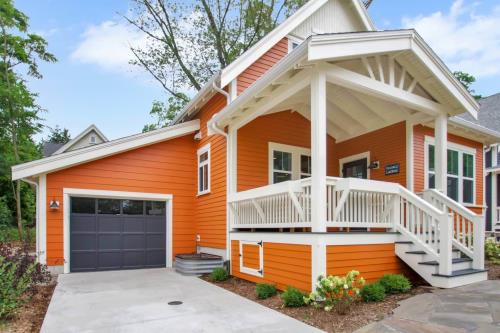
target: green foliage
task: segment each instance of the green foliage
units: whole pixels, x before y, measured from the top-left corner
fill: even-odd
[[[275,285],[274,284],[262,283],[257,283],[256,286],[256,294],[259,299],[266,299],[277,294],[277,290]]]
[[[498,242],[493,238],[487,238],[485,242],[485,258],[493,263],[493,264],[500,265],[500,242]]]
[[[48,137],[43,141],[54,143],[65,144],[71,140],[71,136],[68,129],[66,128],[62,128],[57,125],[56,124],[55,128],[50,128],[50,133]]]
[[[481,95],[477,94],[475,94],[475,92],[471,87],[474,82],[476,82],[476,78],[474,76],[464,72],[460,71],[457,71],[453,72],[453,73],[455,77],[456,77],[475,99],[481,99],[482,97]]]
[[[384,287],[379,283],[372,283],[374,284],[370,284],[366,285],[361,289],[360,294],[364,301],[369,302],[376,302],[384,300],[386,296]]]
[[[12,213],[8,206],[7,201],[5,196],[1,196],[3,197],[0,197],[0,228],[7,227],[11,225],[12,223]]]
[[[351,305],[359,299],[360,288],[366,283],[363,278],[359,276],[359,272],[352,270],[345,277],[333,276],[323,277],[325,276],[319,276],[316,286],[316,290],[307,297],[304,300],[306,304],[312,304],[315,306],[324,308],[325,311],[330,311],[334,309],[340,314],[345,314],[349,312]]]
[[[31,265],[21,276],[17,276],[18,265],[12,262],[8,262],[5,258],[0,256],[0,318],[3,319],[10,317],[16,309],[22,304],[22,296],[29,288],[32,282],[30,277],[35,265]]]
[[[281,298],[285,307],[300,307],[305,305],[305,303],[304,299],[306,295],[298,289],[290,286],[286,288],[286,291],[281,294]]]
[[[213,281],[220,282],[227,280],[229,278],[229,274],[225,268],[219,267],[217,268],[215,268],[210,275],[210,277]]]
[[[379,280],[380,285],[385,289],[386,294],[395,294],[404,293],[410,290],[412,286],[410,282],[404,275],[400,274],[386,274]]]
[[[168,105],[165,105],[165,103],[158,101],[154,101],[150,114],[156,120],[154,124],[149,124],[144,126],[143,132],[146,132],[160,128],[170,125],[172,121],[175,117],[184,107],[187,104],[188,98],[185,94],[181,93],[177,93],[182,98],[172,96],[168,98]]]

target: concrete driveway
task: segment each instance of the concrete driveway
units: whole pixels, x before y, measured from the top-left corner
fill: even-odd
[[[146,269],[139,270],[86,273],[74,273],[59,276],[58,283],[47,312],[41,331],[46,333],[69,332],[241,332],[321,332],[315,328],[213,285],[195,277],[183,276],[169,269]],[[167,305],[171,301],[183,301],[182,305]]]

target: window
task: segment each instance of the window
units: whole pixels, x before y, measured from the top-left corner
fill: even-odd
[[[72,198],[71,199],[71,211],[72,213],[85,214],[95,214],[95,199],[91,198],[84,198],[74,197]]]
[[[146,215],[157,216],[165,216],[166,212],[166,204],[165,202],[155,201],[146,201]]]
[[[116,215],[120,214],[120,200],[112,199],[98,199],[98,214],[107,214]]]
[[[292,52],[293,50],[299,46],[302,42],[303,41],[299,39],[294,37],[288,36],[288,53]]]
[[[199,151],[197,155],[198,159],[198,195],[206,194],[210,192],[210,145],[209,144],[197,150]]]
[[[143,215],[143,207],[144,203],[143,201],[135,200],[123,200],[122,202],[122,206],[123,214],[130,215]]]
[[[93,134],[90,138],[90,142],[91,144],[95,144],[96,142],[96,138]]]
[[[305,148],[274,143],[269,143],[269,183],[271,184],[285,181],[294,180],[310,177],[311,175],[311,164],[310,149]]]
[[[466,204],[473,204],[475,196],[475,149],[454,144],[448,143],[447,158],[447,195],[454,200]],[[426,147],[426,161],[427,188],[435,188],[435,148],[433,142],[427,142]]]

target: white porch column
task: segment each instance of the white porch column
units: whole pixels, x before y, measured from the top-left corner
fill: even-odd
[[[435,118],[435,183],[435,188],[441,192],[446,195],[447,189],[447,115],[440,115]]]
[[[311,206],[312,232],[326,232],[326,163],[327,159],[326,148],[326,78],[325,73],[321,69],[316,68],[313,72],[311,80],[311,159],[312,167]]]

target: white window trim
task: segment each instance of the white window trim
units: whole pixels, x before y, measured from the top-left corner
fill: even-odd
[[[274,151],[278,151],[290,153],[292,154],[292,180],[297,180],[301,179],[300,156],[302,155],[311,156],[311,149],[307,148],[271,142],[269,142],[268,149],[268,180],[269,184],[273,184],[274,176],[273,178],[274,169],[274,165],[273,161],[274,157]]]
[[[240,264],[240,272],[259,277],[263,277],[264,276],[263,267],[263,242],[261,241],[252,241],[240,240],[239,242]],[[259,246],[259,264],[260,268],[258,269],[250,268],[243,265],[244,254],[243,253],[243,245]]]
[[[289,35],[287,36],[288,44],[288,53],[290,53],[294,50],[293,46],[293,42],[294,43],[298,44],[297,48],[303,41],[302,39]]]
[[[166,249],[166,267],[172,267],[173,257],[173,235],[172,231],[173,221],[173,194],[168,194],[132,192],[85,189],[63,188],[63,233],[64,273],[70,273],[70,219],[71,209],[70,201],[71,197],[111,198],[116,199],[133,199],[149,201],[162,201],[166,202],[166,240],[167,244]]]
[[[466,206],[472,206],[476,205],[477,181],[477,175],[476,156],[477,152],[475,148],[447,141],[447,149],[453,150],[458,152],[458,176],[450,175],[454,177],[458,178],[458,202]],[[425,136],[424,141],[424,188],[425,190],[429,189],[428,183],[429,179],[428,175],[430,171],[428,167],[429,157],[428,155],[429,145],[435,145],[435,141],[434,137],[429,136]],[[465,153],[473,156],[474,178],[463,177],[463,153]],[[463,202],[463,179],[473,180],[473,202]],[[451,176],[447,174],[446,177]]]
[[[367,167],[371,164],[370,157],[370,151],[366,151],[358,154],[347,156],[343,158],[339,159],[339,173],[342,178],[343,176],[343,168],[344,164],[355,161],[363,159],[367,159]],[[370,179],[370,169],[367,169],[367,179]]]
[[[197,195],[199,196],[210,193],[211,185],[211,162],[210,143],[209,143],[197,150]],[[208,165],[208,170],[207,189],[202,191],[198,190],[200,189],[200,175],[199,171],[200,167],[205,166],[203,165]],[[207,160],[201,163],[200,162],[199,160],[201,155],[205,153],[205,151],[208,155],[208,156]]]

